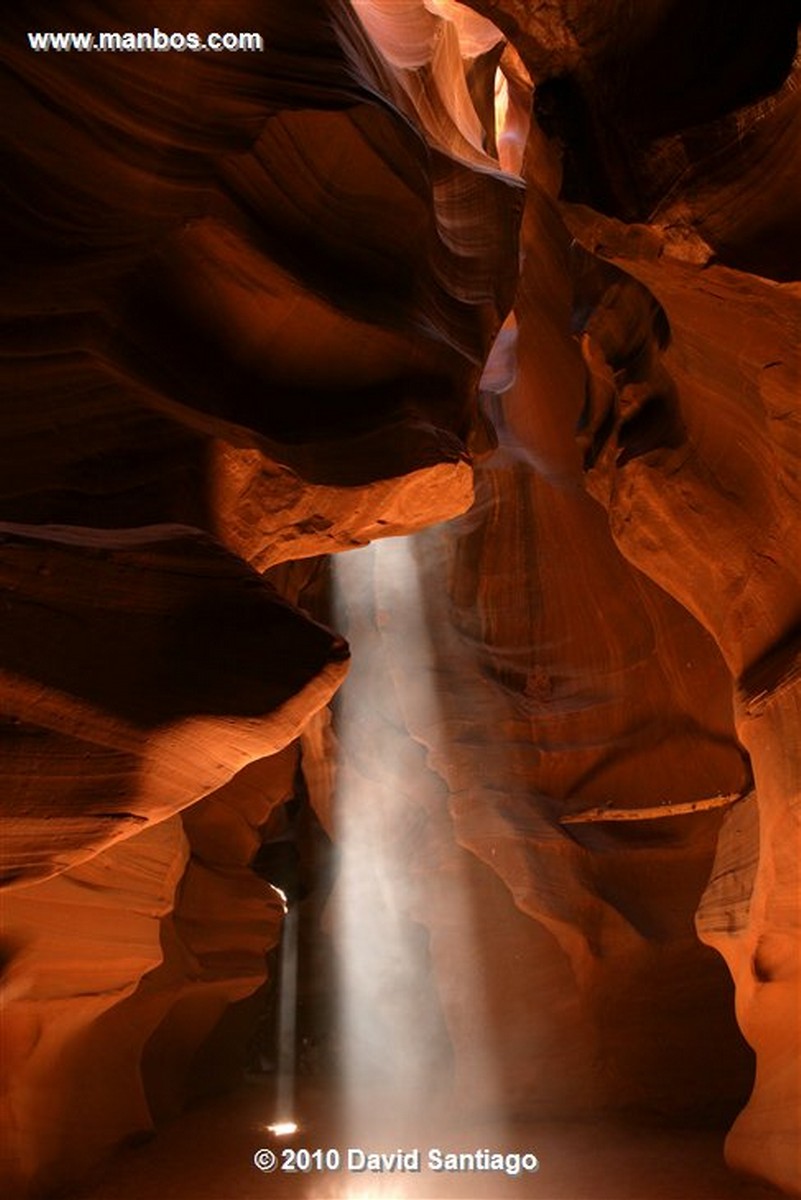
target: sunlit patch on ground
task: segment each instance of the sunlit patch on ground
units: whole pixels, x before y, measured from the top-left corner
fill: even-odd
[[[283,1120],[274,1122],[266,1126],[266,1130],[278,1138],[288,1137],[294,1134],[298,1131],[299,1127],[297,1123],[291,1120]]]

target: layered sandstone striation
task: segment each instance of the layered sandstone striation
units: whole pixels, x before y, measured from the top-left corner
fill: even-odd
[[[332,734],[339,741],[336,772],[326,779],[319,765],[332,753],[331,734],[313,727],[304,734],[304,763],[314,782],[311,799],[325,812],[320,793],[350,822],[353,807],[375,855],[374,883],[365,864],[361,909],[386,907],[388,925],[426,929],[434,984],[453,1055],[454,1100],[471,1112],[502,1103],[538,1115],[627,1109],[684,1121],[725,1119],[746,1098],[750,1060],[737,1034],[725,965],[696,939],[693,918],[709,874],[722,816],[716,811],[666,820],[583,827],[561,825],[561,816],[593,804],[671,803],[695,798],[719,783],[735,792],[747,785],[747,772],[726,708],[690,715],[685,665],[659,661],[654,642],[669,656],[668,629],[680,631],[711,699],[727,680],[712,643],[665,595],[651,595],[648,610],[633,589],[628,599],[630,639],[590,636],[604,615],[591,603],[574,637],[558,630],[575,610],[576,570],[568,554],[560,570],[569,594],[551,586],[555,612],[545,615],[521,588],[520,575],[531,566],[510,521],[500,531],[490,505],[460,525],[421,536],[405,558],[383,545],[365,562],[340,619],[354,647],[355,661]],[[524,517],[530,480],[516,466],[485,467],[482,476],[507,489],[504,512]],[[626,583],[627,568],[607,534],[605,555]],[[615,735],[598,737],[599,708]],[[586,662],[601,641],[608,661]],[[514,640],[528,621],[530,641]],[[536,631],[548,620],[547,643]]]
[[[346,643],[280,598],[259,573],[277,563],[349,547],[463,512],[473,499],[469,452],[492,440],[475,398],[483,360],[513,297],[521,187],[496,171],[476,172],[446,145],[431,146],[414,107],[348,7],[309,0],[301,6],[203,3],[191,15],[198,32],[236,27],[263,31],[265,48],[259,55],[36,54],[26,41],[29,28],[128,30],[153,27],[153,6],[78,3],[3,16],[4,105],[11,194],[5,216],[7,351],[3,360],[2,520],[2,853],[8,897],[3,926],[6,1186],[43,1188],[77,1176],[121,1140],[180,1108],[196,1052],[228,1005],[260,986],[281,919],[280,904],[249,869],[271,807],[290,793],[271,794],[275,757],[340,685],[347,667]]]
[[[410,637],[399,635],[390,662],[405,726],[427,750],[427,766],[445,780],[457,837],[504,879],[518,905],[554,934],[570,961],[576,995],[603,1012],[595,1068],[576,1091],[603,1103],[625,1103],[638,1075],[644,1087],[634,1103],[674,1103],[720,1062],[722,1044],[700,1030],[697,1013],[728,1006],[720,970],[698,947],[693,930],[723,953],[735,983],[737,1021],[758,1057],[755,1087],[726,1144],[730,1163],[798,1191],[799,1034],[796,647],[801,589],[797,568],[799,337],[801,322],[797,278],[799,193],[793,182],[798,123],[795,9],[788,4],[768,27],[743,7],[723,30],[708,6],[691,20],[666,3],[621,24],[615,7],[500,4],[476,4],[511,37],[533,82],[535,118],[524,169],[528,190],[521,237],[522,273],[512,321],[486,379],[502,447],[480,474],[477,501],[462,533],[423,553],[420,588],[436,632],[432,663],[410,663]],[[671,1094],[670,1066],[642,1052],[660,1022],[698,1037],[695,1065]],[[664,1011],[671,986],[697,1016],[689,1021]],[[439,603],[446,581],[434,563],[452,553],[450,612]],[[393,644],[392,605],[383,605],[374,619],[383,641]],[[460,648],[443,679],[448,643],[445,628],[458,631]],[[374,30],[396,54],[392,28],[374,21]],[[471,686],[467,643],[484,679]],[[423,920],[437,946],[437,920],[428,909]],[[636,1047],[644,1012],[656,1024]],[[639,998],[636,1018],[624,998],[630,986]],[[698,54],[717,54],[713,78]],[[670,861],[670,882],[649,891]],[[426,705],[425,674],[440,706]],[[668,920],[655,898],[670,895]],[[734,1042],[722,1057],[734,1068]]]
[[[670,337],[665,342],[654,328],[648,350],[637,344],[638,361],[630,364],[619,340],[615,395],[606,411],[604,437],[598,439],[591,460],[590,486],[608,508],[612,535],[625,556],[672,595],[712,634],[729,669],[737,736],[748,753],[755,783],[758,822],[749,824],[748,848],[739,851],[738,859],[758,858],[753,881],[746,870],[743,888],[752,895],[748,911],[722,912],[708,895],[699,918],[699,932],[723,953],[735,978],[739,1024],[757,1054],[757,1079],[752,1097],[731,1131],[726,1151],[732,1164],[760,1173],[793,1192],[800,1188],[797,1121],[801,1084],[801,1030],[797,1021],[800,956],[798,935],[799,857],[797,730],[796,642],[801,610],[801,585],[795,549],[801,535],[798,487],[798,397],[801,387],[798,353],[801,301],[797,285],[750,276],[722,265],[676,261],[661,232],[649,246],[647,237],[572,209],[567,221],[578,238],[644,285],[666,315]],[[732,825],[726,824],[720,854],[728,857]],[[760,965],[770,946],[770,967]]]
[[[35,54],[28,28],[124,30],[178,21],[151,5],[77,1],[2,14],[9,172],[0,490],[0,697],[4,1186],[22,1193],[75,1181],[123,1140],[176,1114],[207,1064],[201,1050],[228,1009],[260,986],[283,906],[249,867],[281,805],[295,793],[299,743],[310,803],[335,839],[344,790],[354,792],[365,865],[391,846],[393,886],[374,893],[411,940],[433,1055],[461,1099],[566,1115],[617,1109],[688,1121],[732,1121],[726,1152],[731,1165],[799,1194],[801,1046],[799,979],[799,418],[801,326],[797,3],[777,0],[769,21],[756,5],[488,0],[317,0],[195,4],[192,28],[261,30],[260,54]],[[393,555],[390,541],[368,551],[347,597],[320,557],[455,518]],[[348,669],[347,636],[354,642],[353,696],[380,674],[379,699],[327,710]],[[387,1001],[384,1069],[393,1064],[392,1005]]]
[[[144,1134],[182,1108],[187,1098],[195,1056],[230,1005],[251,994],[265,979],[265,953],[278,942],[284,910],[280,897],[249,868],[260,843],[259,829],[292,793],[296,756],[290,747],[281,754],[255,762],[185,812],[153,823],[44,882],[12,891],[4,900],[3,931],[10,953],[2,989],[3,1127],[3,1177],[10,1192],[40,1193],[80,1181],[120,1143]]]

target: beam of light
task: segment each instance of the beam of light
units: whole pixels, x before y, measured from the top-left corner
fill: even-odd
[[[429,1190],[427,1183],[429,1175],[417,1174],[405,1181],[403,1177],[395,1173],[363,1177],[342,1173],[336,1176],[318,1176],[314,1181],[312,1190],[308,1193],[307,1200],[435,1200],[436,1192]],[[452,1191],[448,1194],[453,1197]]]
[[[350,675],[338,697],[334,728],[339,746],[335,795],[336,834],[341,866],[331,905],[338,958],[343,1109],[349,1143],[390,1150],[428,1138],[442,1115],[476,1103],[496,1114],[501,1108],[485,998],[481,953],[473,934],[474,917],[465,873],[465,853],[456,843],[448,806],[449,792],[436,769],[448,755],[447,723],[438,698],[438,662],[426,618],[425,592],[411,538],[392,538],[333,558],[336,622],[350,640],[353,658]]]
[[[296,1050],[298,935],[298,912],[296,907],[288,907],[285,911],[282,934],[280,960],[278,1023],[278,1043],[275,1121],[269,1128],[278,1136],[285,1136],[297,1128],[287,1115],[293,1111],[295,1102]]]
[[[342,1191],[342,1183],[334,1184],[323,1179],[316,1185],[311,1200],[404,1200],[406,1196],[420,1197],[419,1190],[410,1192],[405,1189],[396,1175],[387,1179],[377,1178],[366,1180],[356,1179],[348,1180],[347,1191]]]

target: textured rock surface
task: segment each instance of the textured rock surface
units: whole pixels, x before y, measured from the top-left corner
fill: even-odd
[[[576,344],[562,352],[562,397],[573,396],[590,490],[608,509],[612,536],[625,557],[683,605],[711,633],[730,672],[737,737],[748,752],[756,786],[758,825],[732,813],[725,823],[718,864],[698,920],[701,935],[724,952],[735,980],[739,1024],[757,1053],[757,1084],[727,1143],[728,1160],[794,1191],[801,1190],[797,1119],[801,1081],[801,1030],[798,1023],[799,773],[795,663],[801,592],[795,548],[799,542],[798,492],[799,301],[798,280],[799,188],[792,182],[797,163],[798,113],[795,6],[776,7],[775,21],[763,26],[754,8],[740,6],[731,22],[718,22],[715,5],[701,5],[689,20],[680,5],[667,3],[642,11],[623,31],[609,19],[615,9],[583,5],[534,8],[502,2],[477,5],[511,32],[535,82],[535,109],[541,128],[562,143],[565,174],[560,196],[559,214],[575,240],[561,254],[569,305],[587,371],[582,397],[575,383]],[[519,399],[512,391],[506,405],[508,420],[540,472],[545,441],[563,478],[573,473],[566,428],[556,404]],[[530,194],[523,235],[541,262],[543,239],[528,213],[544,207]],[[720,892],[720,879],[739,835],[734,902]],[[541,274],[523,267],[521,338],[527,304]],[[540,184],[547,175],[529,161],[528,174]],[[700,61],[715,48],[713,75]],[[530,339],[526,336],[520,354],[522,378]]]
[[[248,867],[272,803],[269,760],[330,697],[348,665],[345,643],[280,600],[256,573],[267,566],[417,528],[465,509],[473,499],[468,449],[486,447],[490,435],[475,400],[482,363],[514,293],[520,182],[470,168],[447,142],[429,143],[414,102],[370,45],[349,7],[307,0],[302,6],[202,3],[191,14],[197,29],[262,29],[266,50],[253,56],[36,55],[26,43],[29,28],[151,28],[153,8],[78,3],[3,15],[5,145],[13,187],[4,216],[6,352],[2,362],[2,632],[3,878],[16,887],[3,914],[8,1150],[4,1186],[50,1185],[78,1175],[118,1141],[180,1107],[196,1050],[230,1003],[258,987],[280,914]],[[56,950],[46,914],[63,910],[76,932]],[[90,971],[83,946],[103,947]],[[36,1013],[52,1013],[42,1038]]]
[[[172,523],[184,525],[201,559],[216,552],[200,531],[257,568],[412,528],[466,508],[472,495],[465,444],[482,442],[474,391],[484,356],[513,295],[518,185],[494,172],[473,172],[448,150],[428,146],[411,100],[372,51],[350,9],[310,1],[293,16],[254,5],[238,5],[237,20],[270,29],[264,55],[189,56],[159,83],[158,55],[130,57],[34,54],[24,35],[35,14],[5,17],[6,106],[17,122],[8,139],[15,188],[7,212],[9,350],[3,364],[7,400],[0,515],[10,525],[69,526],[66,540],[98,605],[108,584],[83,568],[108,529],[110,551],[129,538],[170,541]],[[161,601],[162,620],[178,637],[197,637],[197,609],[213,604],[202,577]],[[59,13],[65,28],[106,21],[108,29],[127,28],[135,13],[75,3]],[[319,657],[320,681],[295,708],[308,716],[326,699],[336,678]],[[207,2],[196,13],[204,31],[233,18],[231,7]],[[223,781],[220,773],[172,797],[173,811]],[[104,781],[136,770],[136,747],[131,762],[98,762]],[[146,727],[172,715],[146,711],[145,680],[139,680],[139,716]],[[73,829],[70,844],[96,848],[107,835]],[[102,658],[108,654],[89,627],[96,617],[70,601]],[[206,621],[241,620],[241,614],[208,611]],[[103,700],[110,705],[115,663],[110,661]],[[126,584],[133,613],[139,602],[132,573]],[[66,676],[59,681],[68,696],[81,685]],[[261,742],[261,754],[280,748],[275,736]],[[281,731],[282,745],[296,732],[289,721]],[[221,686],[210,666],[208,689]]]
[[[225,1011],[260,986],[282,909],[250,867],[271,813],[293,793],[299,733],[308,795],[327,831],[338,837],[346,787],[358,812],[367,893],[409,937],[421,994],[387,1002],[384,1069],[394,1064],[392,1018],[431,1013],[430,1049],[466,1106],[571,1113],[613,1109],[734,1123],[726,1147],[730,1164],[801,1194],[801,1109],[798,630],[801,625],[799,463],[801,198],[796,0],[775,0],[769,20],[756,3],[473,0],[467,9],[449,0],[202,0],[191,9],[192,28],[261,30],[260,54],[34,54],[28,28],[127,30],[179,24],[177,14],[145,4],[74,0],[2,13],[7,179],[0,469],[0,848],[3,864],[4,1185],[21,1190],[73,1181],[124,1139],[174,1115],[210,1065],[202,1048]],[[318,557],[460,516],[405,549],[372,548],[345,600]],[[337,718],[324,708],[345,677],[348,650],[339,632],[355,637],[354,695],[381,676],[374,702],[346,698]],[[374,865],[392,847],[391,880]],[[700,799],[722,806],[675,816]]]
[[[3,796],[3,866],[6,879],[18,883],[58,871],[150,822],[164,819],[221,784],[245,764],[290,742],[310,712],[324,705],[347,668],[345,643],[283,603],[250,569],[199,532],[180,528],[109,533],[84,529],[6,526],[2,548],[4,583],[3,655],[7,694],[2,746],[9,780]]]
[[[559,816],[591,804],[664,803],[694,798],[719,785],[738,792],[748,777],[725,704],[714,705],[715,692],[725,697],[726,674],[712,643],[680,608],[628,570],[601,524],[592,527],[602,546],[594,565],[565,558],[560,569],[537,539],[536,510],[551,530],[559,506],[526,502],[535,479],[515,465],[484,468],[481,488],[506,488],[503,506],[477,510],[459,526],[418,537],[415,549],[386,545],[361,553],[340,619],[356,655],[337,727],[341,741],[336,776],[327,782],[340,809],[354,805],[376,857],[376,884],[365,880],[362,907],[387,905],[395,921],[427,929],[435,987],[454,1053],[455,1103],[492,1108],[499,1094],[516,1110],[572,1112],[602,1108],[637,1109],[675,1118],[714,1120],[733,1112],[747,1092],[750,1063],[734,1027],[731,989],[722,963],[695,939],[693,916],[710,871],[720,813],[623,825],[561,827]],[[315,783],[311,798],[320,806],[320,756],[331,756],[331,744],[307,731],[303,760]],[[619,572],[614,588],[628,621],[608,626],[613,614],[594,607],[605,570]],[[521,576],[531,579],[532,561],[516,532],[552,566],[547,588],[523,589]],[[707,707],[692,711],[688,675],[703,677]],[[508,894],[459,851],[460,844],[502,881]],[[592,503],[577,491],[567,497],[581,511]],[[495,1030],[489,1052],[481,1029]],[[521,921],[509,901],[534,922]],[[681,641],[681,663],[670,657]]]
[[[20,1187],[57,1184],[84,1171],[128,1133],[149,1124],[137,1063],[142,1033],[138,1030],[117,1041],[103,1030],[114,1027],[115,1013],[133,997],[141,980],[162,962],[161,926],[173,909],[176,890],[187,863],[188,852],[179,817],[173,817],[105,850],[90,861],[56,877],[3,898],[3,930],[14,955],[3,979],[3,1186],[12,1193]],[[107,1071],[120,1081],[110,1089]]]
[[[249,869],[260,842],[258,828],[291,793],[296,756],[290,751],[252,764],[181,816],[168,817],[48,880],[12,891],[3,900],[3,936],[12,957],[2,980],[3,1176],[6,1189],[42,1191],[79,1180],[121,1142],[146,1132],[184,1106],[194,1057],[229,1005],[252,993],[265,979],[265,952],[277,943],[283,911],[279,896]]]
[[[635,236],[622,246],[618,229],[573,211],[569,222],[575,233],[595,248],[599,234],[606,254],[643,283],[660,302],[670,324],[671,342],[660,352],[652,335],[649,364],[633,377],[627,366],[617,372],[617,397],[606,417],[607,439],[595,447],[592,488],[609,508],[611,530],[622,553],[680,601],[714,637],[733,677],[737,735],[750,756],[759,813],[758,856],[749,915],[735,921],[729,935],[709,939],[724,952],[738,988],[737,1009],[741,1027],[757,1052],[757,1080],[752,1098],[732,1130],[726,1151],[734,1164],[762,1172],[791,1191],[801,1188],[797,1122],[801,1076],[798,911],[800,834],[796,646],[801,609],[801,583],[795,549],[800,539],[798,405],[801,383],[798,356],[801,304],[797,285],[780,285],[715,266],[698,267],[649,252]],[[763,969],[759,959],[770,946],[770,967]]]

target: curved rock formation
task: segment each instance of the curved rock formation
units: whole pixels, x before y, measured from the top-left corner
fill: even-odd
[[[685,1120],[714,1119],[731,1112],[746,1094],[750,1066],[734,1028],[731,991],[722,965],[695,938],[693,917],[710,870],[722,814],[715,811],[669,820],[578,827],[560,824],[560,817],[592,803],[631,805],[647,796],[661,804],[695,798],[721,783],[736,792],[747,786],[747,772],[724,702],[727,677],[713,644],[681,609],[629,571],[603,528],[601,515],[581,492],[567,494],[568,507],[589,505],[592,532],[603,548],[592,562],[560,559],[531,535],[556,535],[557,504],[531,505],[531,489],[544,486],[514,464],[483,468],[484,485],[505,490],[501,508],[490,503],[450,529],[424,535],[403,555],[381,546],[362,569],[340,620],[354,647],[355,660],[336,733],[341,743],[333,786],[340,809],[355,805],[377,860],[374,890],[365,881],[363,907],[386,905],[399,924],[417,923],[428,931],[433,976],[455,1057],[455,1104],[497,1103],[491,1077],[507,1103],[541,1113],[637,1109]],[[694,689],[683,661],[669,660],[680,642],[709,691],[706,711],[683,708]],[[331,745],[305,734],[304,763],[314,777],[313,801],[320,805],[319,755],[330,756]],[[625,624],[596,609],[594,596],[616,594],[628,614]],[[551,577],[526,594],[520,584],[538,563]],[[506,886],[502,890],[469,860],[472,855]],[[603,586],[604,571],[619,572],[614,590]],[[587,548],[575,531],[562,542]],[[482,1027],[493,1031],[488,1061]],[[405,572],[413,577],[403,604]]]
[[[783,1188],[799,1189],[796,1125],[801,1085],[801,1044],[797,1023],[799,967],[798,925],[799,781],[794,745],[798,719],[794,662],[801,603],[801,581],[794,549],[799,540],[797,403],[801,382],[797,348],[801,319],[801,298],[795,285],[780,285],[712,265],[701,268],[643,250],[641,239],[627,237],[624,250],[617,228],[574,211],[570,226],[594,248],[600,232],[605,254],[645,283],[662,305],[670,325],[671,342],[661,350],[653,338],[650,364],[632,376],[627,365],[617,369],[617,395],[593,469],[595,490],[609,507],[611,532],[624,554],[681,602],[714,637],[733,677],[737,735],[750,756],[759,811],[758,862],[753,888],[758,899],[745,920],[732,915],[731,938],[715,933],[710,940],[724,952],[738,987],[737,1009],[741,1027],[757,1052],[757,1081],[751,1101],[729,1135],[728,1154],[733,1164],[764,1173]],[[772,946],[771,968],[761,972],[758,946]],[[713,434],[709,406],[715,406]]]
[[[8,699],[3,751],[10,771],[4,798],[3,852],[5,881],[20,883],[60,871],[149,822],[163,820],[221,784],[249,761],[281,748],[294,738],[307,716],[325,703],[345,673],[345,643],[286,605],[252,571],[198,531],[177,528],[110,533],[76,528],[7,526],[3,543],[4,587],[3,660]]]
[[[291,19],[241,4],[237,19],[270,28],[264,57],[185,58],[182,70],[152,91],[159,58],[33,53],[25,35],[33,14],[6,17],[7,108],[14,107],[18,129],[9,139],[15,187],[7,214],[9,352],[3,364],[10,405],[0,516],[41,539],[54,524],[53,541],[68,541],[82,575],[107,532],[110,552],[130,538],[171,541],[175,521],[187,527],[201,557],[217,553],[199,532],[261,569],[283,559],[337,549],[453,514],[469,504],[471,492],[465,444],[476,440],[475,382],[514,287],[515,187],[495,173],[471,171],[446,148],[433,150],[410,119],[412,104],[371,49],[354,15],[311,1]],[[201,637],[197,612],[213,602],[201,577],[193,599],[188,585],[163,601],[163,622],[181,637]],[[65,26],[129,27],[135,13],[76,3],[59,15]],[[70,602],[108,672],[97,707],[101,725],[112,700],[115,667],[77,597]],[[120,679],[120,691],[136,690],[142,725],[160,725],[174,714],[146,711],[145,691],[159,691],[159,681]],[[114,747],[134,760],[99,764],[103,783],[125,793],[120,777],[137,768],[134,743]],[[60,690],[71,696],[94,670],[74,646],[75,663],[59,675]],[[219,773],[170,798],[174,811],[223,781]],[[207,2],[195,15],[206,31],[232,15],[226,6]],[[301,706],[307,717],[325,700],[339,675],[334,670]],[[255,743],[254,754],[275,751],[297,731],[290,718],[280,736]],[[210,663],[208,681],[226,718],[225,686]],[[96,603],[113,582],[84,575]],[[105,807],[141,815],[133,794]],[[246,619],[240,614],[206,611],[206,623]],[[96,849],[108,835],[86,829],[86,848]],[[301,677],[282,695],[263,699],[266,708],[284,703]],[[21,673],[39,687],[35,657]],[[130,643],[134,660],[150,651]],[[73,827],[70,846],[84,837]]]
[[[4,916],[9,1049],[9,1182],[59,1183],[125,1136],[175,1107],[182,1071],[226,1004],[258,986],[275,922],[260,916],[264,887],[244,869],[258,842],[223,822],[213,868],[188,859],[175,917],[168,917],[187,848],[169,858],[159,847],[191,804],[190,846],[203,825],[197,802],[290,742],[341,681],[347,665],[344,642],[280,600],[256,572],[282,561],[355,545],[461,512],[473,498],[468,452],[491,437],[475,403],[480,367],[514,293],[519,185],[494,172],[477,173],[448,150],[429,145],[412,104],[345,5],[200,4],[192,19],[202,33],[236,24],[265,33],[262,55],[174,57],[33,52],[25,34],[43,24],[122,31],[153,26],[153,9],[77,2],[59,9],[3,14],[4,111],[15,115],[5,140],[13,189],[5,212],[6,323],[0,518],[3,522],[3,873],[18,888]],[[97,963],[96,1003],[52,988],[51,944],[35,925],[50,903],[75,905],[76,925],[102,940],[98,914],[118,910],[123,892],[103,886],[119,861],[130,865],[152,933],[142,963],[125,958],[113,980]],[[91,1104],[104,1105],[109,1076],[96,1076],[82,1107],[74,1105],[74,1084],[89,1055],[107,1055],[120,1037],[120,1094],[89,1136]],[[26,1057],[30,1005],[48,1004],[57,991],[65,1005],[39,1055]],[[251,964],[243,966],[239,923],[252,914]],[[47,1146],[40,1090],[49,1074],[52,1141]]]
[[[265,954],[278,940],[284,908],[277,893],[261,882],[249,868],[260,843],[258,829],[292,792],[294,751],[255,762],[181,816],[168,817],[103,850],[88,860],[36,885],[19,888],[3,899],[3,935],[13,954],[2,980],[3,1137],[3,1178],[10,1191],[41,1193],[81,1180],[121,1142],[144,1133],[183,1107],[194,1056],[229,1006],[255,990],[265,979]]]

